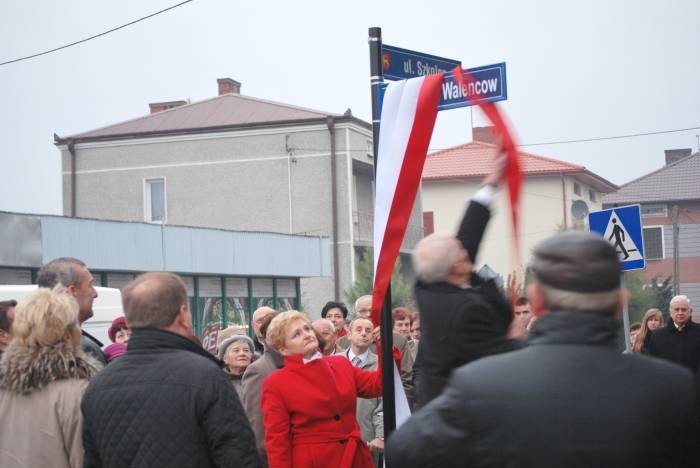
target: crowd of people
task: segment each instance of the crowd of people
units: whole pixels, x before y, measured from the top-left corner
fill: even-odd
[[[122,290],[124,316],[116,319],[107,332],[112,343],[105,347],[80,326],[90,318],[96,293],[88,267],[78,259],[60,258],[46,264],[38,274],[38,291],[23,301],[0,301],[0,467],[313,467],[368,468],[385,464],[390,467],[510,466],[655,467],[698,466],[699,458],[698,381],[700,361],[700,325],[693,323],[689,298],[677,295],[670,302],[666,324],[661,310],[649,309],[634,336],[631,354],[618,351],[619,319],[626,298],[616,249],[599,237],[581,232],[561,233],[541,243],[532,254],[527,294],[510,305],[494,281],[481,278],[472,271],[502,171],[499,163],[469,204],[456,236],[437,232],[420,241],[413,254],[415,308],[398,307],[392,311],[394,353],[382,357],[378,329],[372,321],[372,292],[350,305],[329,300],[315,322],[306,313],[261,307],[251,315],[252,333],[234,327],[220,331],[217,355],[205,351],[195,336],[185,284],[178,275],[163,272],[142,274]],[[393,433],[385,434],[381,359],[394,359],[412,415]]]

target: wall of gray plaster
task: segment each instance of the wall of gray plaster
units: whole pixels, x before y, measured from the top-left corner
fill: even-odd
[[[304,132],[238,136],[220,138],[99,147],[77,147],[77,216],[104,219],[143,221],[144,179],[162,177],[166,178],[168,224],[243,230],[255,230],[290,233],[289,184],[291,178],[291,225],[293,233],[332,236],[330,143],[327,129],[317,129]],[[341,295],[352,283],[353,252],[351,246],[353,177],[348,174],[349,164],[355,157],[353,147],[366,147],[368,136],[351,129],[339,128],[336,135],[337,167],[339,270]],[[303,280],[302,295],[309,298],[311,310],[319,310],[325,301],[333,299],[333,276],[326,278]],[[63,150],[64,210],[67,215],[70,210],[70,156]],[[358,158],[367,160],[366,152],[358,152]]]
[[[301,308],[313,319],[320,318],[320,313],[323,306],[327,301],[334,300],[333,276],[327,277],[301,278]],[[347,244],[342,244],[339,246],[340,282],[340,295],[337,299],[351,306],[345,298],[344,291],[352,286],[351,256],[351,247]]]

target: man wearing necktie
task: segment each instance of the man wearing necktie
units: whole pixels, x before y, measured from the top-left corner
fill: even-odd
[[[384,444],[383,409],[382,397],[369,399],[358,398],[356,414],[363,439],[367,442],[369,449],[373,453],[376,465],[379,459],[379,454],[383,452]],[[350,347],[342,352],[353,365],[364,370],[376,370],[378,365],[377,355],[369,349],[372,342],[373,323],[368,319],[358,318],[351,322],[348,335]]]

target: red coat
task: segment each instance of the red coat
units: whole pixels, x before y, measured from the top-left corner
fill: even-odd
[[[285,357],[285,367],[272,373],[263,383],[261,404],[266,435],[265,443],[270,468],[299,468],[316,467],[349,468],[373,468],[371,453],[362,440],[356,417],[356,398],[375,398],[382,394],[381,371],[364,371],[352,365],[343,355],[326,356],[304,364],[301,355]]]

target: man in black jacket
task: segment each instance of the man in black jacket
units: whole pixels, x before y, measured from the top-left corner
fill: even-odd
[[[386,450],[389,466],[412,467],[442,467],[463,466],[486,467],[669,467],[694,466],[697,406],[692,373],[677,365],[638,354],[620,354],[616,347],[616,338],[620,328],[619,315],[627,292],[620,289],[620,268],[616,250],[603,239],[588,233],[570,232],[551,237],[535,248],[531,265],[534,281],[527,287],[533,313],[540,317],[532,328],[528,346],[523,349],[482,359],[462,367],[455,372],[443,394],[414,415],[389,438]]]
[[[86,468],[95,467],[260,467],[260,462],[255,449],[254,437],[237,395],[220,366],[220,362],[190,339],[193,333],[185,285],[177,275],[166,273],[148,273],[139,277],[122,290],[123,302],[127,323],[132,331],[127,354],[110,364],[89,383],[81,404],[84,421],[83,434]]]
[[[417,404],[422,407],[441,393],[452,371],[462,365],[482,357],[515,349],[519,344],[507,336],[512,317],[512,311],[492,280],[485,281],[472,271],[479,245],[490,217],[489,207],[503,172],[503,154],[495,160],[494,171],[485,178],[483,185],[470,202],[456,236],[445,233],[431,234],[418,243],[413,252],[413,266],[418,279],[414,291],[421,317],[421,342],[414,366],[416,386]]]
[[[666,326],[655,330],[649,339],[648,354],[685,366],[696,374],[700,369],[700,325],[692,321],[692,311],[689,298],[683,295],[672,297],[669,308],[670,318]]]

